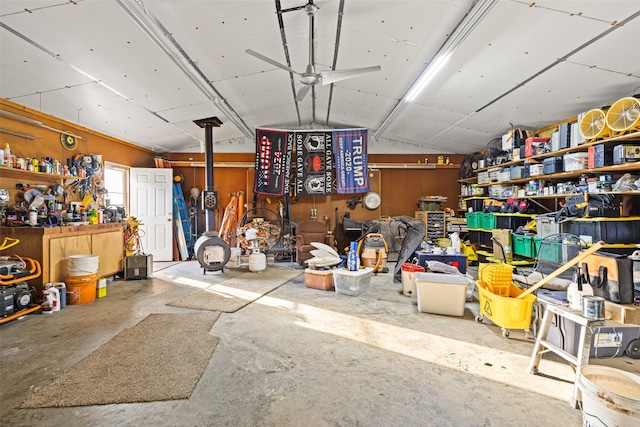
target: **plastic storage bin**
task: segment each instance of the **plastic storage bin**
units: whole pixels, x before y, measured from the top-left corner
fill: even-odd
[[[469,198],[464,199],[466,203],[468,213],[469,212],[483,212],[484,200],[488,198],[486,197],[473,197]]]
[[[415,278],[417,293],[418,312],[458,316],[464,316],[466,296],[466,290],[469,283],[465,277],[455,275],[431,273],[416,273]]]
[[[606,243],[615,244],[619,244],[636,243],[640,242],[640,217],[627,217],[623,218],[582,218],[574,219],[570,224],[570,233],[580,236],[584,240],[589,243],[594,243],[601,240]]]
[[[483,212],[481,215],[481,226],[480,228],[487,230],[492,230],[496,228],[496,218],[493,212]]]
[[[471,244],[479,245],[479,246],[483,244],[483,239],[482,235],[483,231],[479,230],[469,229],[469,240]]]
[[[551,214],[546,214],[535,216],[537,234],[540,239],[543,239],[549,236],[556,234],[567,232],[569,225],[572,222],[570,221],[558,223],[555,220],[555,213],[549,213]]]
[[[564,155],[564,172],[575,171],[585,169],[588,167],[588,152],[578,152],[576,153],[569,153]]]
[[[331,270],[321,270],[305,269],[305,286],[309,288],[319,289],[324,290],[329,290],[333,288],[333,275]]]
[[[333,282],[336,293],[353,296],[357,296],[369,290],[370,288],[370,282],[373,270],[373,268],[366,267],[357,271],[351,271],[344,269],[336,269],[332,271],[333,275]]]
[[[482,212],[468,212],[465,214],[467,222],[467,227],[470,228],[482,228],[481,225],[481,216]]]
[[[526,235],[512,234],[512,242],[513,254],[531,258],[535,257],[535,249],[533,236]]]
[[[465,274],[467,269],[467,256],[463,254],[435,254],[427,252],[421,251],[416,251],[415,254],[418,258],[418,265],[426,268],[426,261],[436,261],[444,263],[452,266],[456,268],[463,274]]]
[[[514,214],[507,214],[495,213],[496,223],[496,229],[510,229],[515,231],[520,227],[527,225],[534,217],[534,215],[512,213]]]

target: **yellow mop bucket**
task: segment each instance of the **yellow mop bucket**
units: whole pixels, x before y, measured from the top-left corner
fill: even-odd
[[[481,322],[486,317],[501,328],[504,336],[509,337],[508,329],[528,330],[531,322],[533,304],[536,300],[536,296],[529,294],[521,298],[515,298],[525,292],[513,284],[512,278],[513,266],[506,264],[490,264],[482,266],[479,272],[479,279],[476,283],[478,288],[480,315],[476,317],[476,321]]]
[[[507,287],[503,286],[492,288],[500,291],[500,295],[493,293],[489,288],[489,284],[479,280],[476,282],[478,289],[481,315],[487,318],[497,325],[504,329],[528,330],[531,322],[533,304],[536,300],[536,296],[531,294],[526,295],[522,298],[516,298],[525,291],[511,284]]]

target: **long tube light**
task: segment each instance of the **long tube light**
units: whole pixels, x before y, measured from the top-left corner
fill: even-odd
[[[455,49],[463,43],[497,3],[499,0],[479,0],[465,16],[455,29],[451,35],[424,68],[419,76],[407,91],[403,97],[385,119],[373,135],[375,140],[385,131],[387,127],[397,119],[404,110],[418,95],[444,66],[454,53]]]
[[[200,91],[219,108],[240,131],[249,139],[253,139],[255,135],[254,133],[231,107],[222,99],[218,95],[215,90],[194,63],[176,43],[170,43],[170,34],[164,30],[162,26],[159,22],[144,5],[141,0],[115,0],[130,17],[143,31],[179,68]],[[136,5],[136,3],[140,5],[140,9]]]
[[[27,124],[32,125],[56,132],[62,134],[72,134],[78,139],[85,140],[87,139],[76,135],[69,131],[64,131],[45,125],[41,122],[18,114],[12,113],[8,111],[0,109],[0,116],[6,117],[14,120],[20,122]]]

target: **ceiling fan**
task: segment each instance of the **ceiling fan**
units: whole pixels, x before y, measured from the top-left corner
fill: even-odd
[[[314,62],[313,31],[313,20],[318,8],[314,3],[310,0],[303,8],[309,19],[309,63],[306,67],[305,72],[301,73],[289,67],[259,53],[247,48],[246,53],[289,72],[300,76],[299,80],[302,86],[296,95],[296,101],[302,101],[313,85],[320,83],[326,85],[359,76],[368,73],[381,71],[381,66],[375,66],[351,69],[322,71],[316,72]]]

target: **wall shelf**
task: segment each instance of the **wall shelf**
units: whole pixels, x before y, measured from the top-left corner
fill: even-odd
[[[633,163],[626,163],[622,164],[589,169],[582,169],[575,171],[563,172],[546,175],[538,175],[525,178],[520,178],[507,181],[495,182],[487,184],[478,184],[477,187],[488,187],[492,185],[507,184],[514,184],[525,183],[532,180],[540,179],[561,181],[565,179],[576,178],[584,174],[604,174],[619,173],[631,171],[640,171],[640,162]]]
[[[504,167],[521,164],[525,161],[534,161],[550,157],[556,157],[567,153],[576,152],[582,152],[587,151],[589,147],[604,144],[609,144],[627,142],[636,140],[640,140],[640,131],[631,133],[610,138],[590,142],[579,145],[575,147],[571,147],[526,158],[523,158],[479,169],[475,171],[476,173],[499,167]],[[640,163],[637,167],[640,168]]]
[[[21,180],[27,180],[43,182],[51,182],[56,183],[68,180],[83,180],[87,179],[75,176],[70,176],[54,174],[50,174],[6,167],[0,167],[0,177],[5,178],[11,178]]]

